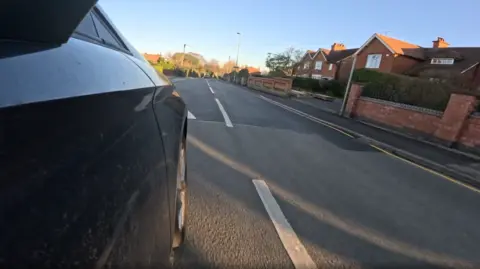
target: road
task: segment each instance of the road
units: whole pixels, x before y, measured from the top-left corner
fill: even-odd
[[[179,254],[176,264],[177,268],[300,268],[401,268],[408,267],[431,268],[472,268],[480,264],[480,194],[413,165],[388,155],[346,134],[325,126],[299,111],[312,109],[299,102],[266,95],[213,79],[187,79],[176,82],[177,90],[187,103],[190,112],[187,161],[189,185],[188,231],[185,245]]]

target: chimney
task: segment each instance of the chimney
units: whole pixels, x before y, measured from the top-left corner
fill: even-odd
[[[431,42],[433,42],[433,48],[445,48],[449,46],[449,43],[445,42],[444,38],[440,37],[437,37],[437,40]]]
[[[331,51],[338,51],[345,50],[346,48],[344,44],[342,43],[333,43],[331,47]]]

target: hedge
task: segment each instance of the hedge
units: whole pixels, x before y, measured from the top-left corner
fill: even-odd
[[[455,89],[449,85],[438,82],[433,82],[423,79],[416,78],[392,74],[381,73],[369,70],[365,71],[358,70],[355,79],[356,82],[366,82],[363,88],[362,95],[363,96],[389,101],[427,108],[440,111],[444,111],[448,103],[451,94]]]
[[[334,80],[321,80],[310,78],[294,77],[292,85],[295,88],[299,88],[304,90],[318,93],[322,93],[330,95],[337,97],[343,97],[345,90],[346,83],[341,82]]]
[[[293,79],[292,86],[292,87],[296,88],[300,88],[307,91],[318,92],[324,92],[324,91],[320,86],[319,80],[310,78],[296,77]]]
[[[378,72],[373,70],[365,69],[357,69],[359,70],[355,70],[352,77],[352,81],[354,82],[361,83],[365,83],[372,82],[389,78],[389,74],[385,73]]]

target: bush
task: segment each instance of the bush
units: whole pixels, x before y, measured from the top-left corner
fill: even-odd
[[[279,77],[283,78],[284,77],[289,77],[285,74],[286,73],[280,70],[273,70],[268,73],[269,78],[270,77]]]
[[[249,74],[249,73],[248,69],[241,69],[238,74],[238,77],[243,78],[241,77],[245,78],[248,78]]]
[[[343,97],[345,92],[346,84],[336,80],[324,80],[320,82],[321,89],[322,88],[323,88],[325,92],[329,95],[336,97]]]
[[[336,80],[320,80],[309,78],[296,77],[293,81],[293,87],[308,91],[319,93],[327,94],[336,97],[343,97],[345,90],[345,83],[340,82]]]
[[[299,77],[295,77],[292,83],[292,87],[297,88],[299,88],[303,90],[314,92],[325,93],[325,91],[320,85],[320,81],[316,79]]]
[[[162,73],[163,73],[163,66],[159,65],[153,65],[153,66],[156,70],[157,72]]]
[[[433,82],[422,79],[410,77],[391,74],[373,74],[374,71],[369,70],[368,75],[364,76],[365,73],[355,78],[365,82],[366,78],[371,79],[369,82],[364,85],[362,96],[411,105],[427,108],[435,110],[444,111],[448,103],[451,93],[455,90],[450,86],[440,82]]]
[[[174,72],[175,76],[182,77],[188,76],[187,75],[187,70],[178,68],[174,70]]]
[[[365,83],[372,82],[385,79],[388,79],[389,74],[378,72],[376,71],[363,68],[364,69],[359,69],[354,71],[352,78],[353,83],[354,82],[361,83]]]

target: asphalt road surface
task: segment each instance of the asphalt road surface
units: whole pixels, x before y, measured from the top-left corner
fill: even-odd
[[[345,134],[319,123],[300,112],[303,104],[294,100],[287,100],[264,94],[212,79],[186,79],[176,82],[177,90],[187,103],[189,111],[188,162],[189,197],[188,220],[188,235],[175,264],[177,268],[448,268],[474,268],[480,266],[480,193],[451,182],[439,176],[384,153]]]

